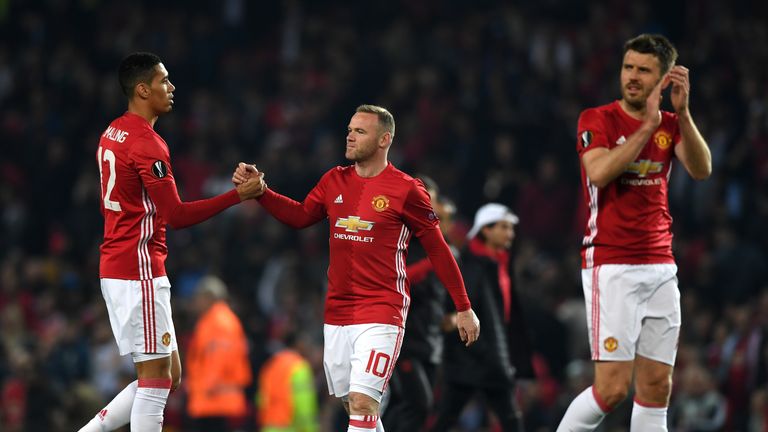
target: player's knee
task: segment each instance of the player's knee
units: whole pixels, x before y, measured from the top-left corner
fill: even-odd
[[[366,394],[350,392],[348,396],[349,398],[349,408],[350,414],[365,415],[378,415],[378,402]]]
[[[660,374],[641,380],[637,380],[636,384],[637,396],[640,401],[643,402],[655,404],[667,404],[671,391],[672,382],[671,381],[671,376],[667,374]]]
[[[618,381],[612,381],[596,388],[597,393],[602,400],[602,403],[612,409],[625,400],[629,392],[629,383],[626,383]]]

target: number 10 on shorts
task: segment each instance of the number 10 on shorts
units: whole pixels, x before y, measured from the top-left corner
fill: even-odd
[[[371,373],[376,376],[381,377],[385,377],[391,360],[391,357],[387,354],[383,352],[376,352],[375,350],[371,350],[369,358],[365,371],[367,373]],[[383,365],[381,364],[383,358]]]

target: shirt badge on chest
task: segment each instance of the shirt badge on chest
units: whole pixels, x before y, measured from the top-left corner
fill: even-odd
[[[378,195],[372,198],[372,206],[375,211],[380,212],[386,210],[389,206],[389,199],[384,195]]]

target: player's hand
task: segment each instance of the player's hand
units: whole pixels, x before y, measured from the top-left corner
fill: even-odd
[[[669,77],[669,73],[666,73],[659,81],[649,95],[646,101],[646,110],[644,118],[644,122],[650,125],[654,129],[658,127],[661,123],[662,116],[661,115],[660,108],[662,97],[662,91],[668,86],[670,81]]]
[[[234,172],[232,177],[232,181],[236,186],[241,184],[248,180],[251,177],[259,174],[259,170],[253,165],[240,162],[236,168]]]
[[[456,322],[461,340],[468,347],[478,339],[480,332],[480,323],[474,311],[471,308],[461,312],[457,312],[456,317]]]
[[[236,186],[236,189],[242,201],[249,199],[257,198],[265,192],[267,187],[263,179],[264,174],[259,172],[256,176],[251,176],[241,183]]]
[[[689,70],[683,66],[677,65],[672,67],[668,74],[672,87],[670,95],[671,102],[677,114],[682,115],[687,114],[689,105],[690,82],[689,81]]]

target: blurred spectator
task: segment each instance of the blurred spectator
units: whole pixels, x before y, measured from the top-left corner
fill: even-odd
[[[727,408],[725,397],[717,391],[713,377],[702,365],[694,364],[686,367],[682,372],[681,386],[670,407],[670,418],[669,423],[676,432],[709,432],[720,431],[725,424]]]
[[[188,394],[187,411],[198,431],[230,431],[233,424],[242,423],[248,412],[245,390],[250,384],[252,379],[248,355],[248,346],[241,322],[226,302],[227,291],[223,282],[215,276],[205,276],[199,281],[193,301],[194,309],[198,317],[189,345],[186,357],[187,389]]]
[[[313,373],[309,363],[301,353],[303,343],[295,333],[289,332],[285,337],[285,347],[278,351],[262,366],[258,379],[259,385],[257,397],[257,422],[263,432],[315,432],[319,431],[317,396],[313,381]]]
[[[461,266],[469,297],[483,325],[483,337],[467,349],[451,332],[445,335],[444,368],[441,397],[432,431],[439,432],[448,430],[455,425],[465,405],[477,394],[482,395],[485,404],[496,416],[502,430],[506,432],[522,430],[523,426],[521,415],[515,396],[515,378],[533,378],[532,354],[526,325],[523,319],[521,303],[512,279],[512,259],[510,252],[518,219],[506,206],[496,203],[490,203],[481,207],[476,213],[473,226],[468,234],[469,244],[462,254]]]

